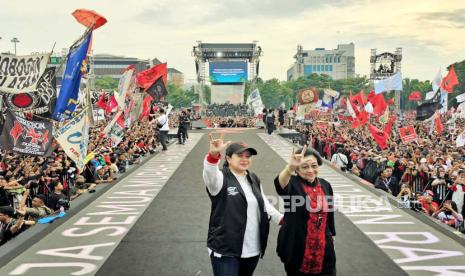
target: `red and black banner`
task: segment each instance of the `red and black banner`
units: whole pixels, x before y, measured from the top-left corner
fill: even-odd
[[[36,91],[30,92],[14,93],[16,94],[7,93],[3,94],[4,104],[6,108],[18,113],[28,113],[37,114],[43,117],[50,117],[56,102],[56,85],[55,68],[47,68],[41,77],[38,82]]]
[[[164,83],[162,75],[145,91],[157,102],[164,100],[164,98],[168,93],[168,92]]]
[[[1,136],[1,145],[4,150],[11,151],[20,154],[30,155],[47,156],[52,152],[52,133],[53,125],[51,121],[33,120],[27,120],[21,117],[17,116],[11,110],[7,110],[4,124]]]

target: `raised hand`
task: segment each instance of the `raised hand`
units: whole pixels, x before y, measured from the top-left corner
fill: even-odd
[[[301,154],[296,154],[294,148],[292,148],[292,151],[291,156],[289,161],[288,166],[290,170],[296,170],[301,164],[304,157],[305,153],[307,149],[307,145],[304,145]]]
[[[212,133],[210,133],[209,136],[210,147],[209,151],[210,153],[215,155],[219,154],[227,148],[231,143],[231,141],[229,141],[225,143],[224,140],[224,133],[221,134],[219,139],[214,139],[212,135]]]

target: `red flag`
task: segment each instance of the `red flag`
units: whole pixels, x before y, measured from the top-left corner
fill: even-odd
[[[421,93],[418,91],[414,91],[409,95],[408,100],[413,101],[421,101],[422,99]]]
[[[116,122],[117,123],[122,127],[124,128],[124,118],[122,113],[118,118]]]
[[[365,111],[361,111],[357,116],[356,120],[353,121],[352,126],[353,128],[357,128],[362,126],[368,123],[368,113]]]
[[[384,131],[380,130],[374,126],[370,124],[369,125],[369,129],[373,137],[380,147],[383,150],[387,148],[387,144],[388,136]]]
[[[370,92],[367,97],[367,101],[370,102],[371,102],[371,101],[376,95],[374,90],[370,91]]]
[[[297,106],[298,105],[294,104],[292,110],[293,108],[294,114],[297,110]]]
[[[149,116],[150,112],[150,107],[152,99],[153,98],[149,95],[147,95],[144,99],[142,105],[143,109],[140,118],[140,120],[144,119],[144,118]]]
[[[402,128],[399,128],[400,137],[404,143],[408,143],[417,139],[417,135],[414,127],[412,125]]]
[[[137,77],[138,85],[144,89],[148,89],[154,82],[162,76],[163,78],[164,83],[166,84],[167,80],[167,65],[166,63],[162,63],[154,66],[149,69],[148,69],[137,74]]]
[[[438,134],[441,134],[443,130],[443,126],[442,124],[440,115],[438,111],[437,110],[435,117],[435,127]]]
[[[104,92],[100,97],[97,103],[96,102],[96,106],[101,108],[102,109],[106,109],[107,104],[106,103],[106,93]]]
[[[114,110],[118,105],[116,100],[114,96],[112,95],[109,99],[105,108],[105,112],[108,113],[110,113],[114,111]]]
[[[392,122],[393,124],[392,120],[389,120],[384,129],[384,131],[387,135],[389,137],[391,132],[392,126]]]
[[[357,114],[361,109],[362,109],[364,105],[364,100],[365,102],[363,95],[363,91],[360,91],[357,95],[353,96],[350,93],[350,101],[352,104]]]
[[[440,86],[442,90],[447,92],[448,93],[452,93],[453,91],[454,86],[458,85],[459,83],[457,76],[455,72],[454,66],[451,66],[447,75],[442,81]]]
[[[375,95],[371,100],[371,102],[373,106],[373,114],[380,116],[383,114],[387,107],[383,94],[377,94],[379,95]]]

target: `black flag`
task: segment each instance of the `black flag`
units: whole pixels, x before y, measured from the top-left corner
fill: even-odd
[[[423,121],[431,117],[436,111],[437,110],[442,108],[442,105],[438,102],[428,102],[420,105],[416,108],[416,120],[419,121]]]
[[[48,156],[53,150],[51,143],[52,141],[52,133],[53,125],[50,121],[40,120],[36,120],[30,121],[15,115],[11,110],[7,109],[3,130],[1,136],[1,143],[3,150],[12,151],[16,153],[28,155]]]
[[[163,81],[163,77],[161,76],[145,91],[152,97],[155,102],[157,102],[163,99],[168,93],[168,92]]]

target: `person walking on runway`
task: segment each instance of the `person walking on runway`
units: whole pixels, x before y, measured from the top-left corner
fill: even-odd
[[[169,122],[168,115],[165,114],[165,112],[164,108],[159,108],[159,112],[160,116],[156,119],[157,126],[159,130],[159,140],[162,146],[162,151],[167,151],[167,137],[169,130]]]
[[[178,134],[177,132],[178,138],[178,144],[185,144],[185,142],[187,138],[187,132],[190,122],[189,117],[186,110],[182,110],[180,115],[179,118]]]
[[[224,134],[218,139],[213,139],[210,133],[210,149],[204,160],[203,177],[212,206],[210,217],[207,244],[214,276],[248,276],[253,274],[260,257],[264,255],[267,244],[269,229],[269,218],[278,225],[283,216],[269,203],[264,194],[258,176],[249,170],[252,163],[252,156],[257,155],[257,151],[243,143],[223,143]],[[218,167],[219,162],[225,149],[225,161],[222,171]]]
[[[266,115],[266,123],[268,134],[270,135],[272,134],[274,129],[275,129],[275,119],[274,110],[272,109],[270,109],[268,113]]]
[[[290,206],[284,215],[283,223],[279,231],[277,253],[284,265],[285,270],[288,276],[318,275],[336,275],[336,257],[334,247],[334,236],[336,235],[334,217],[334,212],[332,204],[333,191],[329,182],[318,176],[319,168],[322,164],[322,159],[318,152],[305,146],[303,148],[292,152],[289,162],[274,180],[276,192],[285,200],[284,206]],[[305,200],[305,205],[295,203]]]

